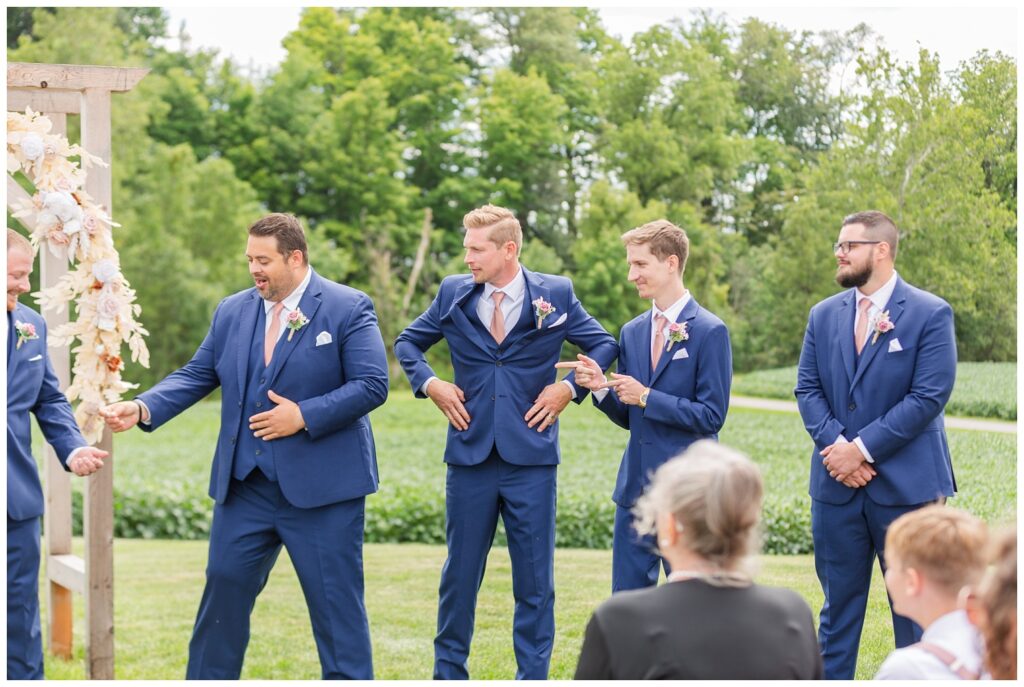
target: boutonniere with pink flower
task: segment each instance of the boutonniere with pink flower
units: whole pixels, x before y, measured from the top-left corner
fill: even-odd
[[[541,328],[544,319],[555,312],[557,309],[550,303],[540,297],[532,301],[534,307],[537,320],[537,329]]]
[[[668,327],[668,337],[667,352],[671,350],[672,346],[676,343],[680,343],[688,340],[687,322],[679,323],[672,322]]]
[[[287,339],[290,343],[295,332],[299,330],[307,324],[308,324],[308,319],[302,312],[300,308],[296,308],[296,309],[288,313],[286,325],[289,330]]]
[[[889,317],[889,311],[884,311],[877,319],[874,326],[874,335],[872,339],[872,344],[873,346],[879,337],[879,336],[893,330],[895,326],[891,321]]]
[[[39,339],[34,324],[15,320],[15,327],[17,334],[16,350],[20,348],[26,341]]]

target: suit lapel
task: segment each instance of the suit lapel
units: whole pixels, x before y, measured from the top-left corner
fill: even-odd
[[[10,319],[10,325],[11,329],[8,335],[8,341],[10,346],[8,355],[9,357],[7,368],[8,390],[11,385],[11,380],[15,378],[15,374],[22,357],[23,350],[17,348],[18,337],[16,331],[15,325],[20,321],[28,321],[18,315],[22,310],[23,306],[19,303],[14,310]],[[43,344],[45,348],[46,343],[44,340]]]
[[[469,279],[458,286],[452,303],[444,318],[450,318],[463,335],[482,350],[493,353],[493,347],[488,346],[487,342],[482,337],[479,330],[470,320],[469,311],[475,310],[475,306],[482,288]],[[475,312],[471,315],[475,317]]]
[[[867,368],[876,356],[881,348],[886,345],[889,333],[882,334],[872,343],[875,333],[869,329],[867,339],[851,385],[851,390],[863,376]],[[897,282],[890,298],[883,311],[888,311],[890,321],[895,325],[904,310],[903,303],[906,297],[905,283],[897,276]]]
[[[636,351],[636,358],[637,370],[633,377],[638,379],[646,386],[650,385],[652,376],[651,361],[651,345],[652,311],[648,310],[642,318],[636,321],[636,326],[630,328],[628,335],[630,339],[628,343],[632,350]]]
[[[524,300],[516,326],[509,333],[505,340],[506,350],[511,352],[513,348],[525,344],[541,331],[536,326],[535,308],[532,301],[542,297],[546,302],[551,302],[550,289],[545,285],[542,276],[521,267],[524,275]],[[557,311],[552,314],[542,323],[542,327],[548,326],[563,315]]]
[[[312,327],[314,317],[321,303],[322,285],[319,277],[314,271],[311,276],[310,281],[301,299],[298,307],[307,320],[306,324],[296,330],[291,330],[286,327],[284,333],[278,341],[272,358],[268,377],[270,381],[268,388],[272,388],[276,378],[292,353],[298,346],[306,334]]]
[[[689,340],[673,344],[669,350],[668,347],[670,342],[666,339],[666,350],[663,350],[657,366],[651,377],[649,385],[653,385],[661,374],[666,368],[671,360],[673,355],[683,346],[687,345]],[[676,323],[687,322],[687,334],[693,336],[692,325],[692,321],[695,317],[700,307],[692,296],[676,318]]]
[[[248,362],[250,358],[250,351],[253,340],[256,335],[256,325],[259,320],[259,314],[264,305],[263,299],[259,297],[255,289],[253,289],[248,302],[243,303],[237,334],[237,342],[236,363],[239,398],[244,398],[245,386],[248,376]]]
[[[846,373],[849,381],[853,381],[857,365],[857,357],[854,339],[855,290],[851,289],[845,295],[836,313],[836,320],[834,330],[838,332],[840,347]]]

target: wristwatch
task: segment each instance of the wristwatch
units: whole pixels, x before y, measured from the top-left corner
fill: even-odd
[[[650,391],[650,387],[646,387],[640,396],[639,401],[639,406],[642,410],[646,408]]]

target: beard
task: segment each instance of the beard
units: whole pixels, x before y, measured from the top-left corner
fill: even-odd
[[[839,285],[845,288],[859,288],[865,285],[870,279],[873,273],[873,265],[869,262],[860,269],[855,268],[851,265],[844,270],[841,266],[837,271],[835,279]]]

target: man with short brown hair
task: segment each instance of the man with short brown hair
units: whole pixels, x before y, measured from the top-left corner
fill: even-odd
[[[825,597],[818,626],[826,679],[853,679],[875,557],[885,571],[884,546],[886,529],[898,516],[954,494],[955,486],[943,415],[956,375],[956,346],[952,309],[943,299],[908,284],[895,272],[894,261],[899,235],[894,221],[879,211],[865,211],[845,217],[832,252],[837,262],[836,281],[846,289],[811,308],[799,363],[795,393],[803,421],[813,441],[810,481],[812,528],[816,569]],[[892,610],[896,647],[908,646],[920,639],[921,627]]]
[[[362,553],[365,497],[378,489],[377,465],[369,413],[385,401],[388,391],[387,362],[372,302],[364,293],[320,277],[309,265],[305,236],[296,217],[274,212],[250,226],[246,254],[255,287],[225,298],[214,313],[210,330],[191,361],[133,401],[114,404],[103,411],[112,430],[123,431],[138,424],[143,431],[153,431],[219,387],[222,391],[220,432],[214,454],[209,493],[215,502],[205,586],[189,647],[187,679],[239,679],[247,646],[251,611],[283,546],[287,549],[305,595],[324,678],[373,679],[371,644],[364,600]]]
[[[684,230],[663,218],[630,230],[621,236],[626,249],[629,280],[636,285],[639,297],[651,300],[651,309],[621,327],[617,371],[609,382],[597,364],[583,354],[576,363],[562,363],[558,366],[576,368],[576,382],[594,391],[594,403],[616,424],[630,432],[629,442],[623,455],[612,498],[616,505],[613,539],[612,592],[656,586],[661,566],[668,572],[668,563],[659,556],[653,537],[639,537],[633,527],[632,507],[648,484],[651,475],[662,464],[700,439],[716,440],[727,414],[732,376],[732,356],[728,329],[721,319],[698,304],[685,287],[683,277],[689,252],[688,238]]]

